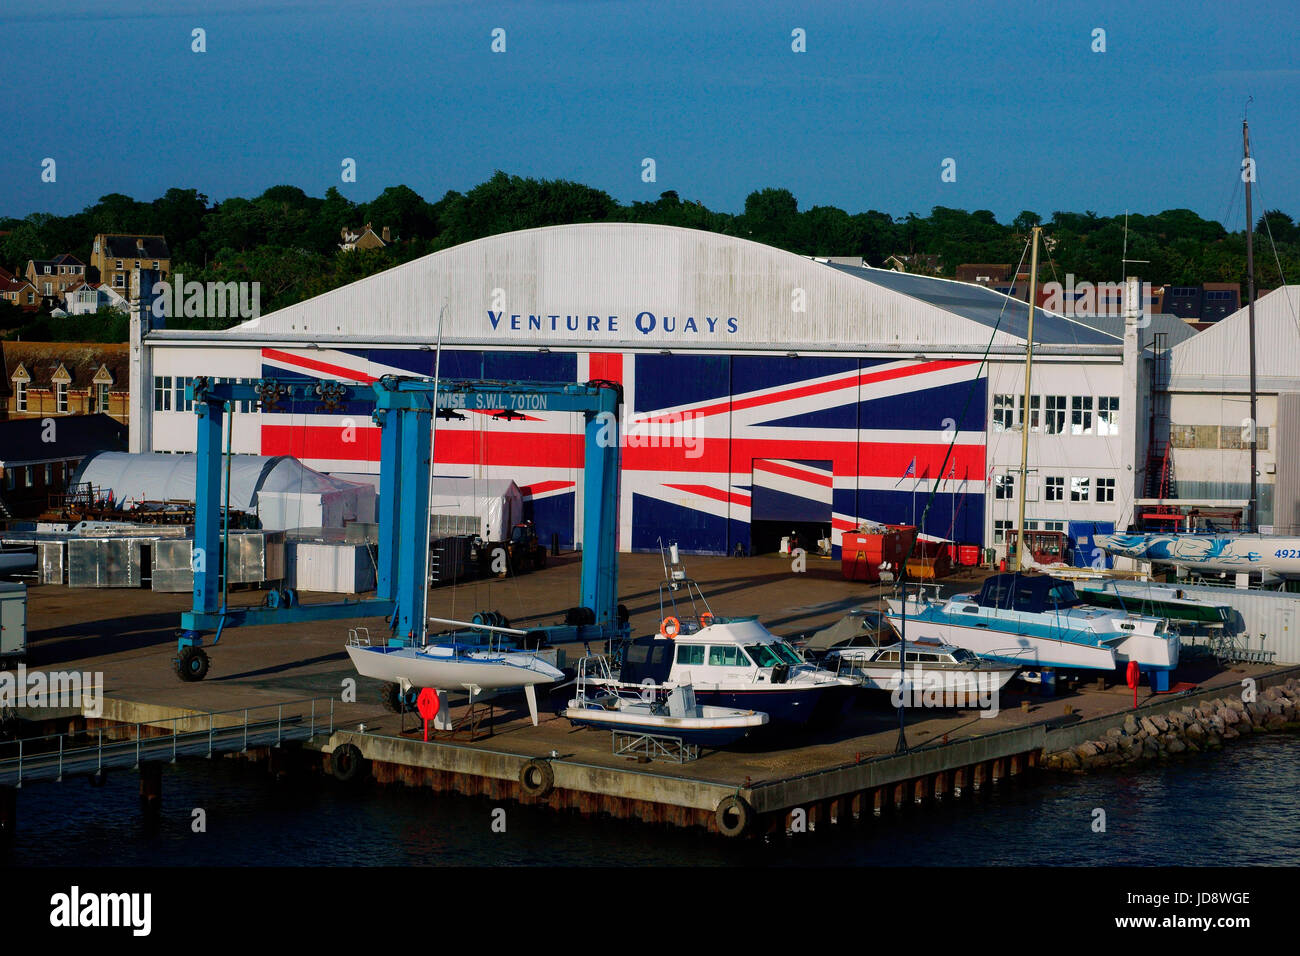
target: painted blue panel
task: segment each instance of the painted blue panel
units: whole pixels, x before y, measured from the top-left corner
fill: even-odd
[[[534,382],[576,382],[578,362],[576,353],[564,352],[488,352],[484,354],[482,378],[493,380],[500,380]]]
[[[945,419],[952,419],[961,431],[983,433],[984,426],[986,378],[980,378],[972,381],[940,386],[917,391],[875,398],[862,403],[861,424],[864,429],[880,428],[931,431],[935,433],[935,442],[941,441],[940,435],[946,428]]]
[[[727,554],[727,519],[634,493],[633,498],[632,538],[631,547],[633,551],[658,551],[658,538],[676,540],[683,552],[706,554]]]
[[[751,502],[751,520],[769,520],[811,522],[823,523],[829,526],[831,519],[831,504],[759,486],[754,486]]]
[[[1067,535],[1071,542],[1073,557],[1073,565],[1077,567],[1090,567],[1097,558],[1103,558],[1105,568],[1113,568],[1113,556],[1098,549],[1093,540],[1095,534],[1113,534],[1115,530],[1113,522],[1072,521],[1067,523]]]
[[[640,412],[728,397],[731,357],[723,355],[678,355],[636,354],[635,359],[635,389],[633,411]]]
[[[552,534],[558,534],[561,548],[568,549],[574,548],[576,503],[576,493],[553,495],[536,500],[524,498],[522,510],[524,519],[533,521],[542,544],[549,548]]]
[[[907,487],[911,480],[895,491],[863,490],[859,492],[858,516],[864,520],[893,524],[913,524],[913,514],[918,525],[924,517],[922,532],[945,538],[952,538],[961,543],[983,543],[984,494],[962,494],[959,487],[954,503],[953,495],[945,491],[937,492],[926,513],[928,492],[918,491],[914,496]],[[954,505],[957,512],[955,526],[953,520]]]
[[[858,366],[857,359],[849,359],[742,355],[732,359],[732,392],[737,395],[761,389],[798,384],[830,375],[854,372]],[[854,428],[857,420],[855,405],[857,398],[856,387],[825,393],[823,406],[813,412],[764,420],[764,424],[800,427]],[[772,405],[773,414],[779,414],[780,404]]]
[[[263,364],[262,376],[286,383],[314,383],[328,377],[288,370]],[[267,414],[314,414],[323,412],[324,408],[318,399],[281,402],[277,408],[263,410]],[[369,424],[370,416],[374,409],[374,403],[369,401],[361,402],[344,402],[334,413],[340,416],[350,416],[357,419],[358,424]]]

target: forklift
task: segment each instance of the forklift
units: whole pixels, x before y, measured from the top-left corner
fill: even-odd
[[[503,578],[508,574],[517,575],[544,568],[547,562],[547,550],[540,542],[533,522],[529,520],[514,525],[508,542],[489,544],[480,551],[486,572]],[[497,556],[503,552],[505,556],[504,568],[500,563]]]

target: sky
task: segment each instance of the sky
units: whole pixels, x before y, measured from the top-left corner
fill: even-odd
[[[1300,153],[1284,147],[1300,125],[1299,4],[1294,0],[1241,3],[1041,0],[1030,2],[679,2],[672,0],[490,2],[189,0],[3,0],[0,90],[7,92],[6,146],[0,153],[0,216],[76,212],[111,191],[149,201],[172,187],[195,188],[213,200],[258,194],[274,184],[292,184],[319,196],[332,184],[358,203],[403,182],[431,201],[489,179],[493,172],[584,182],[624,202],[653,199],[670,188],[715,210],[738,212],[754,189],[786,186],[804,209],[819,205],[925,215],[933,205],[991,210],[1005,223],[1022,210],[1117,213],[1186,208],[1241,229],[1241,120],[1248,101],[1257,176],[1256,208],[1281,208],[1300,218]],[[344,159],[355,160],[356,182],[342,181]],[[504,30],[505,52],[491,50],[496,29]],[[206,52],[193,51],[195,29],[203,29]],[[794,30],[802,30],[806,52],[794,52]],[[42,181],[47,159],[54,159],[54,182]]]

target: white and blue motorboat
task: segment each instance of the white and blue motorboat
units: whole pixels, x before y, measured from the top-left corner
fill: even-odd
[[[699,704],[691,685],[628,684],[617,679],[608,656],[590,656],[579,661],[574,698],[558,714],[574,724],[624,733],[678,738],[683,744],[695,744],[716,748],[735,743],[768,722],[768,715],[764,712]]]
[[[661,627],[657,634],[639,638],[625,645],[621,667],[621,681],[692,686],[697,701],[706,705],[767,713],[772,725],[833,725],[841,716],[858,682],[806,662],[795,648],[762,625],[755,616],[724,617],[713,614],[694,580],[677,578],[660,586]]]
[[[1039,574],[1005,573],[990,576],[977,594],[962,594],[943,601],[908,596],[906,603],[891,598],[886,616],[892,628],[901,635],[905,608],[907,642],[923,640],[965,648],[984,658],[1022,668],[1108,671],[1134,660],[1142,670],[1165,676],[1158,683],[1167,684],[1167,674],[1178,665],[1180,636],[1162,620],[1085,604],[1069,581]]]

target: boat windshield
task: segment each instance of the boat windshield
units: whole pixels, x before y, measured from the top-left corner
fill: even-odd
[[[958,662],[964,662],[976,660],[976,655],[969,650],[964,648],[955,648],[950,652],[951,660]]]
[[[783,662],[781,656],[777,654],[771,644],[746,645],[745,649],[759,667],[773,667],[778,666]]]
[[[766,646],[771,648],[789,664],[795,666],[805,663],[803,658],[796,649],[784,641],[776,641]]]

